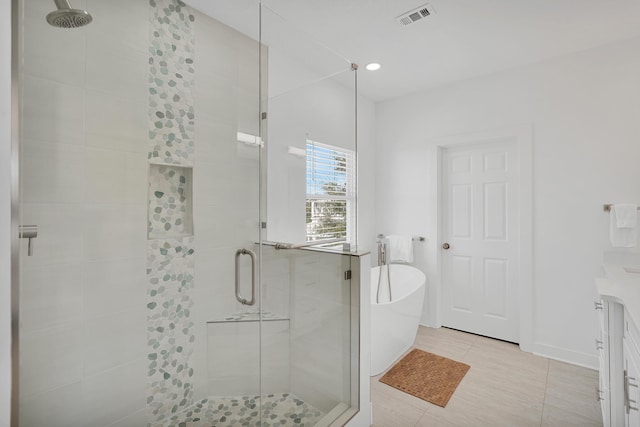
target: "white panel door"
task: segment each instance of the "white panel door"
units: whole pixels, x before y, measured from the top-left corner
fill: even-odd
[[[442,198],[443,222],[442,261],[443,268],[442,281],[442,322],[445,326],[513,342],[519,342],[518,295],[518,204],[517,184],[518,176],[515,141],[503,141],[443,149]]]

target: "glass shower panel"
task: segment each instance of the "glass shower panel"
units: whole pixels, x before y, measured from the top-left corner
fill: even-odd
[[[356,190],[357,186],[356,161],[356,73],[351,63],[319,43],[263,5],[261,32],[262,42],[268,50],[268,94],[267,101],[268,119],[263,131],[266,142],[266,225],[266,241],[300,243],[315,240],[329,240],[340,241],[338,246],[341,250],[344,242],[355,246],[357,230],[356,217]]]
[[[358,357],[352,346],[353,341],[358,342],[357,328],[353,324],[359,322],[352,308],[352,288],[348,273],[351,269],[351,256],[321,249],[277,249],[273,246],[263,245],[263,308],[261,352],[263,394],[262,419],[268,422],[284,411],[297,425],[329,425],[345,412],[357,409],[357,369],[353,359]]]
[[[59,28],[49,25],[44,17],[57,8],[52,0],[21,1],[20,97],[21,101],[21,223],[38,225],[32,256],[27,255],[27,240],[22,240],[20,299],[20,426],[176,426],[184,423],[233,425],[241,420],[260,421],[260,367],[259,222],[260,198],[260,53],[258,38],[259,8],[256,2],[217,1],[206,14],[176,0],[75,0],[73,5],[90,13],[94,21],[80,28]],[[224,21],[227,15],[243,17],[243,32]],[[252,299],[252,278],[256,274],[254,306],[240,303]]]
[[[357,231],[355,190],[357,186],[355,117],[356,113],[356,73],[351,63],[317,42],[263,4],[261,18],[261,41],[267,51],[268,93],[264,103],[267,113],[262,129],[265,146],[266,168],[263,172],[264,196],[263,223],[267,226],[263,234],[261,284],[263,313],[261,343],[263,393],[272,393],[277,405],[288,407],[291,418],[304,425],[329,425],[342,415],[358,408],[357,353],[351,344],[358,341],[358,318],[351,305],[351,249],[355,249]],[[265,401],[262,419],[269,420],[272,415],[272,404]],[[318,215],[310,215],[310,205]],[[315,185],[320,191],[309,190]]]

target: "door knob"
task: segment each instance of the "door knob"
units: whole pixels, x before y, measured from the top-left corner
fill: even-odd
[[[445,243],[447,242],[443,243],[442,248],[446,250],[448,250],[450,247],[449,243]]]

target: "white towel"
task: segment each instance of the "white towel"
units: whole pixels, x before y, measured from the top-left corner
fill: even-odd
[[[637,205],[625,204],[616,204],[611,207],[610,214],[610,240],[613,247],[635,247],[637,243],[637,227],[638,223],[637,218]]]
[[[394,235],[390,235],[388,238],[389,242],[390,262],[397,262],[412,263],[414,259],[413,252],[413,244],[411,236]]]
[[[634,204],[617,204],[612,207],[615,215],[618,228],[635,228],[637,225],[637,218],[638,206]]]

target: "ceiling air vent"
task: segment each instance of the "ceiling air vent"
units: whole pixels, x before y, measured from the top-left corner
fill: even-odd
[[[429,16],[436,13],[431,4],[425,4],[413,10],[407,12],[397,17],[396,20],[403,26],[407,26],[411,24]]]

